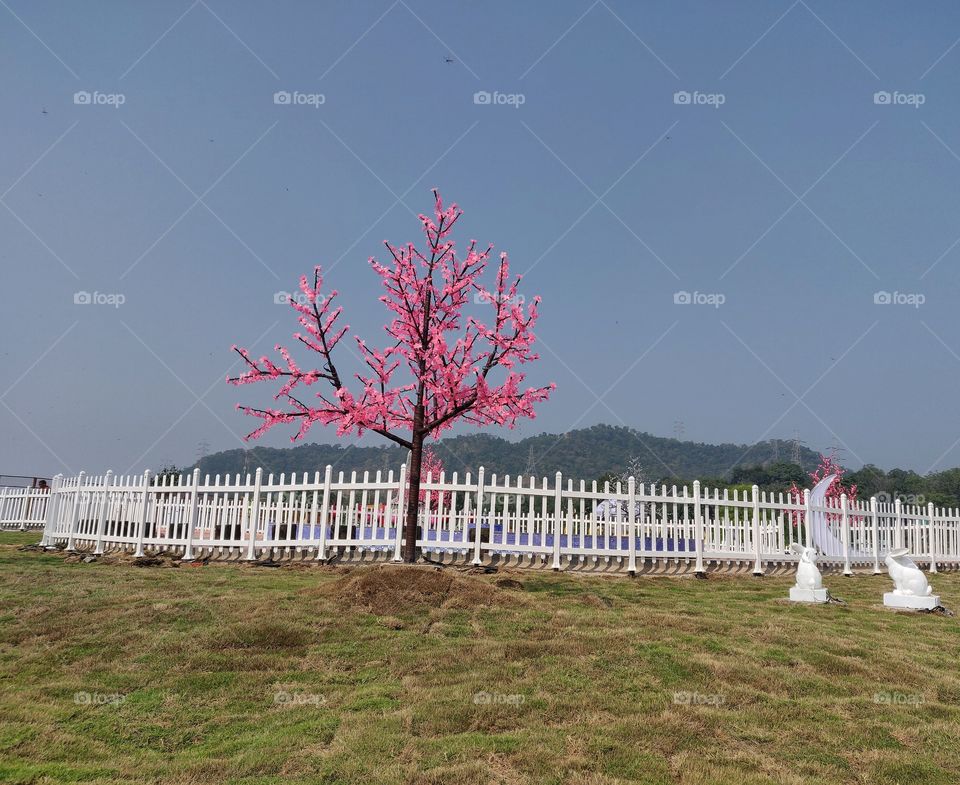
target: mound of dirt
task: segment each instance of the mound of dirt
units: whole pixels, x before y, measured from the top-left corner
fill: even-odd
[[[594,594],[584,594],[582,600],[587,605],[596,608],[605,609],[613,607],[613,602],[610,598]]]
[[[137,557],[130,551],[113,551],[98,555],[87,550],[73,552],[61,551],[57,552],[63,559],[64,563],[75,563],[132,566],[139,567],[160,567],[175,568],[180,566],[178,558],[175,554],[165,552],[146,555],[142,557]]]
[[[481,579],[458,575],[450,570],[417,566],[382,565],[378,567],[360,568],[336,582],[335,591],[340,600],[380,616],[396,616],[413,609],[432,608],[471,608],[490,605],[497,598],[497,589]]]

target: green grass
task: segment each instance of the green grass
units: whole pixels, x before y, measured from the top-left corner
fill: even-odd
[[[513,571],[522,589],[496,589],[488,606],[448,603],[438,608],[400,607],[384,618],[351,606],[338,588],[361,569],[272,569],[225,565],[177,569],[63,562],[63,556],[15,549],[37,534],[0,533],[0,782],[7,783],[480,783],[669,783],[934,785],[960,782],[960,627],[956,618],[895,613],[880,607],[886,576],[828,577],[830,587],[848,606],[804,607],[784,603],[790,578],[716,577],[708,579],[599,577]],[[931,579],[947,606],[960,609],[960,575],[947,573]],[[876,692],[908,696],[912,703],[876,703]],[[464,578],[493,585],[503,574]],[[692,696],[689,704],[674,703],[675,692]],[[89,704],[76,702],[77,692],[93,695]],[[489,703],[473,697],[485,690]]]

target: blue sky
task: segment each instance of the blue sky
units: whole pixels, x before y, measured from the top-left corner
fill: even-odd
[[[413,0],[347,3],[60,3],[5,0],[0,4],[0,95],[5,114],[0,173],[1,472],[21,474],[142,469],[193,462],[201,441],[212,451],[236,447],[253,424],[232,409],[236,402],[265,405],[269,389],[227,387],[233,342],[264,352],[295,330],[291,310],[273,301],[316,263],[325,265],[355,330],[374,342],[384,320],[377,280],[365,261],[383,242],[417,239],[416,213],[428,209],[433,185],[464,208],[461,242],[473,237],[508,251],[526,297],[541,294],[541,362],[529,372],[531,383],[557,382],[556,394],[515,436],[608,422],[669,436],[681,420],[688,439],[711,442],[799,437],[816,450],[840,444],[843,461],[932,470],[960,464],[955,404],[960,385],[960,336],[955,311],[960,253],[960,92],[960,7],[950,2],[678,2],[430,3]],[[288,434],[274,433],[261,444],[286,446]],[[334,432],[314,429],[311,439],[333,442]],[[277,104],[277,91],[301,97]]]

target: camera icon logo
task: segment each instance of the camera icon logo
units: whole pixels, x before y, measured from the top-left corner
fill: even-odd
[[[877,305],[888,305],[892,303],[892,296],[890,292],[884,291],[879,291],[874,293],[873,302]]]
[[[74,293],[73,300],[75,305],[88,305],[92,303],[92,297],[90,293],[86,291],[79,291]]]
[[[691,103],[691,94],[687,91],[679,91],[674,93],[673,102],[678,105],[687,105]]]
[[[477,105],[487,105],[492,103],[492,94],[487,91],[476,91],[473,96],[473,102]]]
[[[88,91],[78,91],[74,93],[73,100],[74,104],[79,105],[90,105],[92,96]]]
[[[891,93],[884,91],[878,91],[874,93],[873,100],[875,104],[880,105],[887,105],[891,103]]]
[[[278,91],[274,93],[273,98],[274,103],[278,105],[287,105],[291,103],[292,96],[290,92],[286,91]]]
[[[291,303],[292,297],[291,293],[284,291],[279,291],[274,294],[273,299],[274,304],[282,305]]]
[[[686,291],[679,291],[674,293],[673,298],[674,304],[680,305],[684,305],[691,304],[692,300],[691,294]]]

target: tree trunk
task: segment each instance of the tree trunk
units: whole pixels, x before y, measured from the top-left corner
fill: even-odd
[[[410,462],[407,493],[407,504],[402,553],[403,560],[408,563],[415,563],[417,555],[416,548],[419,508],[419,498],[424,435],[415,431],[412,437],[412,446],[410,456]]]

